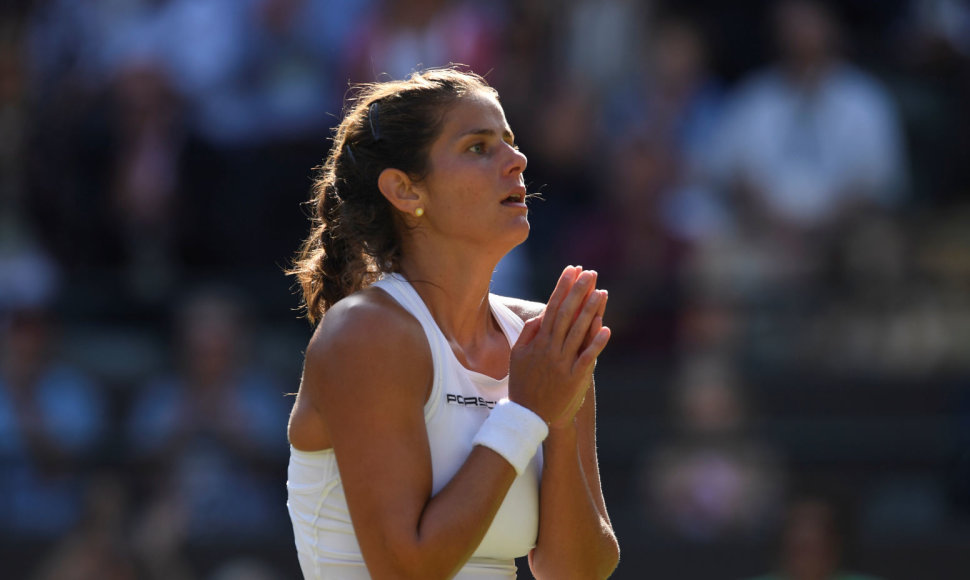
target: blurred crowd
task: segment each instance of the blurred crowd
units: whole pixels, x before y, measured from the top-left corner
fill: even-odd
[[[820,577],[819,566],[840,567],[836,541],[856,542],[875,555],[859,561],[894,579],[878,562],[894,546],[965,546],[970,538],[970,3],[962,0],[750,0],[739,2],[637,0],[329,0],[38,0],[4,4],[0,26],[0,558],[16,577],[43,579],[280,579],[298,574],[285,506],[286,421],[310,327],[300,320],[293,283],[282,273],[308,229],[306,202],[313,169],[325,156],[349,83],[403,77],[415,69],[461,62],[495,85],[528,163],[532,233],[496,270],[494,291],[542,301],[566,263],[596,269],[611,297],[608,318],[615,338],[599,364],[600,440],[604,487],[625,555],[616,577],[645,578],[654,545],[754,547],[732,552],[724,573]],[[941,571],[970,565],[966,550],[930,552]],[[834,532],[843,516],[855,525]]]

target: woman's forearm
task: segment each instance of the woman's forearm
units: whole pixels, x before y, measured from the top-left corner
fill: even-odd
[[[543,473],[540,494],[540,514],[539,535],[536,548],[531,559],[532,568],[538,579],[580,578],[587,579],[608,577],[616,567],[619,557],[619,548],[609,520],[601,506],[598,475],[586,473],[579,440],[581,436],[575,422],[569,426],[551,431],[544,445]],[[592,490],[591,483],[597,487]]]
[[[465,564],[482,540],[497,512],[516,473],[505,460],[489,449],[476,447],[466,462],[452,480],[426,504],[412,533],[385,538],[381,557],[368,560],[368,567],[373,578],[450,578]]]

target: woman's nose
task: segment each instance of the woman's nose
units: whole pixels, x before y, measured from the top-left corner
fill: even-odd
[[[511,146],[510,147],[512,154],[508,169],[509,172],[522,173],[525,171],[527,164],[527,156],[518,149]]]

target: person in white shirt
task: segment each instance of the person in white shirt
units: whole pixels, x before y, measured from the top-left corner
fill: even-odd
[[[774,10],[773,30],[782,54],[777,64],[756,72],[742,82],[730,100],[714,148],[711,170],[721,185],[737,193],[746,213],[775,226],[806,232],[819,231],[837,222],[848,211],[861,206],[892,208],[906,191],[908,179],[901,123],[893,101],[884,87],[873,77],[844,60],[839,54],[840,38],[838,23],[832,11],[818,0],[784,0]]]
[[[308,319],[319,322],[307,349],[303,377],[289,423],[288,505],[303,573],[308,578],[515,578],[514,558],[527,555],[533,572],[538,578],[606,578],[615,569],[620,553],[601,491],[595,445],[594,364],[611,336],[602,321],[608,294],[596,288],[596,272],[567,266],[546,305],[491,295],[489,281],[500,259],[529,235],[525,158],[516,146],[496,92],[479,76],[454,67],[413,73],[407,80],[362,85],[350,103],[313,189],[313,228],[291,270],[302,286]]]

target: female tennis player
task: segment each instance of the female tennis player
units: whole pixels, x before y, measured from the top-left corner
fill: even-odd
[[[460,578],[464,580],[516,578],[515,558],[526,555],[535,577],[542,579],[604,579],[615,569],[620,554],[602,495],[596,454],[593,367],[611,334],[602,322],[608,294],[596,288],[596,272],[567,266],[545,305],[490,294],[490,278],[500,258],[527,238],[529,229],[524,156],[517,148],[496,93],[481,77],[454,67],[417,72],[406,80],[362,85],[352,98],[315,183],[313,226],[292,271],[300,281],[309,320],[319,322],[306,351],[303,377],[289,423],[288,505],[302,571],[310,579]]]

